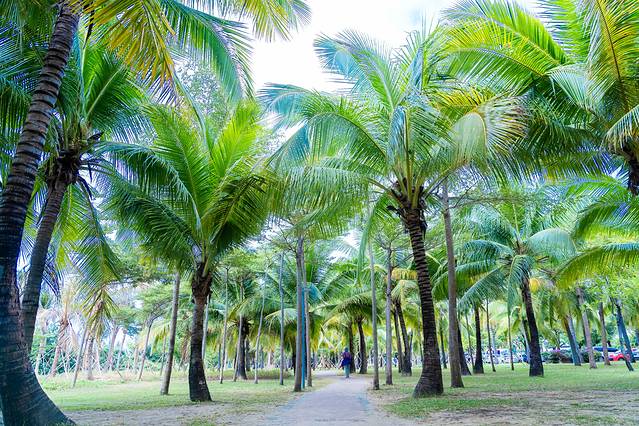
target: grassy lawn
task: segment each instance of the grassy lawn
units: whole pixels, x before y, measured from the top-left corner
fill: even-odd
[[[609,367],[600,364],[596,370],[590,370],[587,365],[580,367],[563,364],[545,364],[545,378],[529,378],[527,365],[518,364],[512,372],[509,365],[498,365],[496,374],[492,372],[489,366],[485,366],[485,375],[463,377],[465,388],[453,389],[449,387],[450,379],[446,369],[444,374],[445,394],[441,397],[418,399],[410,397],[419,375],[419,370],[415,371],[412,377],[401,377],[395,370],[393,374],[394,386],[382,386],[382,391],[370,393],[384,409],[401,417],[419,419],[431,418],[429,422],[443,422],[481,424],[497,424],[509,422],[519,418],[547,424],[591,424],[596,423],[637,424],[639,420],[637,413],[639,406],[639,373],[629,373],[622,362]]]
[[[149,374],[143,381],[139,382],[132,377],[121,378],[117,375],[94,381],[79,380],[75,388],[70,388],[70,378],[60,377],[43,381],[43,386],[53,401],[65,411],[96,410],[137,410],[176,406],[197,405],[189,400],[188,383],[184,373],[176,374],[171,383],[169,395],[163,396],[159,395],[160,379],[158,375]],[[252,375],[248,381],[239,380],[234,383],[230,372],[221,386],[215,377],[208,377],[208,385],[214,403],[223,404],[241,401],[243,409],[251,410],[253,406],[269,403],[285,403],[292,395],[292,379],[287,378],[284,386],[280,386],[278,380],[272,377],[276,376],[268,372],[258,385],[254,384]]]

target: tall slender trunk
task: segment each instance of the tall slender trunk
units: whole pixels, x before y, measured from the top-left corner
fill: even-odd
[[[168,355],[166,368],[163,376],[160,393],[162,395],[166,395],[169,393],[169,389],[173,365],[174,356],[176,339],[177,319],[178,315],[180,286],[181,276],[180,272],[176,272],[174,282],[172,300],[172,310],[169,334]]]
[[[441,352],[440,357],[443,369],[447,369],[447,361],[444,338],[443,323],[443,319],[440,317],[439,325],[438,330],[439,330],[440,344],[440,348]]]
[[[238,329],[238,345],[237,356],[236,375],[235,379],[238,377],[244,380],[248,379],[247,375],[246,360],[247,353],[246,342],[248,331],[247,323],[246,319],[242,316],[240,316],[240,325]]]
[[[306,376],[307,386],[312,387],[312,368],[311,345],[311,333],[310,310],[309,301],[308,297],[309,289],[306,279],[306,270],[304,269],[303,277],[304,299],[305,332],[304,334],[305,340],[305,346]]]
[[[456,264],[450,211],[450,207],[447,178],[442,183],[442,191],[443,213],[447,258],[448,288],[448,342],[449,346],[448,354],[450,367],[451,383],[451,387],[456,388],[464,387],[462,378],[460,354],[457,336],[458,332],[457,301]]]
[[[596,368],[596,361],[593,348],[591,331],[589,319],[586,310],[584,297],[584,293],[582,288],[578,286],[576,289],[577,298],[582,317],[582,321],[584,328],[584,332],[589,362],[589,366],[592,370]]]
[[[72,388],[74,388],[76,384],[80,368],[80,364],[86,343],[87,337],[89,331],[89,327],[87,324],[84,331],[81,342],[76,358],[75,368],[74,375],[72,383]]]
[[[488,337],[488,346],[491,365],[491,368],[494,373],[496,371],[494,363],[493,344],[491,336],[491,332],[489,314],[489,303],[487,299],[486,304],[486,325]]]
[[[227,351],[226,347],[227,343],[228,323],[228,282],[229,278],[228,276],[229,270],[227,267],[225,278],[225,306],[224,317],[223,334],[221,354],[220,367],[219,383],[223,385],[224,377],[224,372],[226,365],[226,361]]]
[[[514,371],[513,347],[512,343],[511,328],[511,316],[510,307],[508,307],[507,318],[507,335],[509,351],[509,358],[511,371]]]
[[[616,318],[620,342],[620,346],[623,352],[624,345],[626,348],[624,360],[629,371],[635,371],[631,363],[634,359],[633,357],[632,350],[627,332],[625,325],[621,308],[621,303],[619,299],[615,299],[614,303],[616,310]]]
[[[387,275],[385,295],[385,324],[386,336],[385,341],[386,363],[385,368],[386,378],[385,385],[393,385],[392,374],[392,361],[393,357],[392,348],[392,329],[391,318],[392,296],[392,273],[393,269],[392,260],[392,247],[389,243],[387,250]]]
[[[608,340],[606,327],[605,320],[605,316],[604,311],[603,302],[599,302],[598,307],[598,311],[600,323],[600,329],[602,349],[604,361],[604,364],[608,366],[610,365],[608,350]]]
[[[539,339],[539,334],[536,321],[535,316],[529,282],[529,278],[525,277],[522,282],[521,287],[522,298],[524,302],[529,332],[529,348],[530,352],[529,363],[529,376],[544,376],[544,371],[541,355],[541,351]]]
[[[45,336],[46,331],[43,326],[42,330],[43,334],[39,344],[38,352],[36,358],[36,363],[34,369],[34,370],[37,376],[39,374],[40,364],[44,355],[44,353],[46,345],[46,334]]]
[[[401,305],[401,301],[398,300],[396,303],[396,310],[398,317],[402,336],[403,346],[402,371],[402,376],[411,376],[412,374],[411,346],[408,337],[407,327],[406,326]]]
[[[430,278],[423,237],[423,230],[425,226],[422,220],[422,208],[412,208],[409,200],[404,200],[402,208],[402,218],[409,233],[414,261],[416,269],[421,308],[424,352],[422,359],[422,372],[413,394],[416,397],[443,394],[443,383],[441,366],[439,357],[434,308]]]
[[[371,277],[370,277],[372,309],[372,328],[373,350],[373,368],[374,372],[373,377],[373,390],[379,390],[379,350],[378,345],[377,322],[377,315],[376,286],[375,274],[374,255],[372,245],[369,241],[368,247],[369,255],[369,264]]]
[[[367,354],[365,338],[363,330],[363,319],[357,319],[357,324],[359,339],[359,349],[360,365],[359,374],[367,374]]]
[[[562,320],[563,326],[568,338],[571,349],[571,355],[573,362],[574,366],[581,366],[581,358],[579,348],[576,339],[572,318],[570,315],[566,315]]]
[[[481,325],[479,307],[477,304],[474,307],[475,328],[475,332],[476,344],[475,342],[476,349],[476,353],[473,368],[473,374],[484,374],[483,361],[482,347],[481,340]]]
[[[92,333],[89,338],[88,344],[86,350],[85,359],[85,363],[87,378],[90,381],[94,380],[93,370],[94,360],[94,351],[95,337]]]
[[[466,311],[465,318],[466,328],[467,334],[468,348],[468,352],[471,363],[472,364],[474,365],[473,351],[471,335],[470,323],[468,318],[468,314]]]
[[[283,284],[282,280],[283,276],[284,258],[284,253],[282,252],[280,256],[280,264],[278,282],[280,302],[280,366],[279,381],[280,385],[284,385],[285,352],[284,347],[285,332],[284,319],[284,299]]]
[[[458,349],[460,364],[460,368],[462,376],[470,376],[471,374],[466,359],[464,352],[461,332],[458,321],[457,332]]]
[[[109,342],[109,346],[108,351],[106,363],[106,370],[107,372],[111,371],[113,363],[113,354],[114,356],[116,338],[119,331],[119,327],[114,322],[112,325],[112,329]]]
[[[64,314],[59,322],[59,326],[57,334],[55,350],[53,359],[51,367],[48,374],[48,377],[54,377],[57,373],[59,358],[62,350],[62,346],[65,333],[69,323],[67,318]]]
[[[393,312],[394,320],[395,331],[397,343],[398,363],[398,369],[399,373],[403,375],[404,370],[403,367],[403,354],[401,336],[399,329],[399,322],[398,318],[397,307]]]
[[[138,377],[138,381],[141,381],[144,369],[146,354],[147,349],[151,330],[153,322],[154,322],[154,318],[149,318],[147,321],[147,333],[146,333],[144,345],[142,351],[142,356],[140,369]]]
[[[0,199],[0,402],[4,424],[37,424],[72,423],[53,403],[40,387],[30,362],[27,342],[24,333],[24,321],[21,310],[17,285],[17,264],[28,206],[30,201],[47,131],[78,26],[79,16],[70,5],[63,1],[60,5],[60,9],[44,59],[38,82],[32,97],[29,109]]]
[[[207,262],[204,261],[198,264],[191,280],[192,296],[194,301],[192,325],[191,329],[189,371],[188,377],[189,385],[189,395],[191,401],[212,401],[206,380],[205,370],[202,355],[203,328],[204,326],[204,311],[210,291],[210,287],[212,279],[211,273],[205,270]]]
[[[22,302],[22,313],[24,324],[25,339],[28,351],[30,354],[32,345],[35,325],[39,303],[43,274],[45,269],[49,247],[64,195],[66,191],[68,184],[61,179],[55,179],[47,185],[47,192],[45,205],[41,217],[36,238],[31,254],[28,278],[23,291]]]
[[[295,255],[296,259],[296,308],[297,312],[296,321],[295,369],[294,392],[302,392],[302,363],[303,357],[302,355],[304,342],[302,342],[304,326],[303,322],[304,318],[303,304],[304,300],[303,275],[305,275],[304,244],[304,237],[298,236]]]
[[[126,339],[127,332],[126,328],[123,328],[123,335],[121,343],[120,348],[116,362],[115,367],[116,370],[119,370],[120,366],[121,357],[124,352],[124,346]]]
[[[257,384],[258,382],[259,358],[260,345],[260,341],[262,329],[263,316],[265,299],[265,292],[262,288],[262,297],[260,314],[259,321],[258,332],[256,342],[255,356],[254,383]]]
[[[163,339],[162,350],[162,359],[160,373],[161,378],[162,376],[165,368],[167,355],[166,349],[167,341],[166,334]]]
[[[205,307],[205,311],[203,325],[202,348],[202,359],[204,364],[205,364],[205,360],[207,341],[208,328],[208,324],[210,304],[210,293]],[[205,367],[206,369],[206,364]]]

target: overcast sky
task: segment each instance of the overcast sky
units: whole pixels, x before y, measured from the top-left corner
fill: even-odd
[[[268,82],[293,84],[315,89],[328,90],[332,87],[327,76],[323,75],[313,49],[313,40],[320,34],[333,35],[345,29],[354,29],[368,34],[387,43],[391,46],[398,46],[403,43],[407,32],[420,28],[424,20],[428,23],[435,22],[439,11],[455,4],[458,0],[308,0],[312,10],[312,22],[301,31],[294,35],[291,41],[278,41],[270,43],[256,42],[254,46],[253,67],[254,71],[255,87],[260,90]],[[518,0],[522,4],[532,8],[534,0]]]

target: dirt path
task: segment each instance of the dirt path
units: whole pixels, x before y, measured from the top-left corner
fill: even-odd
[[[370,378],[364,378],[353,376],[348,379],[338,376],[330,380],[330,384],[296,399],[266,415],[261,425],[281,425],[285,424],[302,425],[336,425],[357,423],[371,425],[392,425],[396,426],[414,424],[391,416],[372,404],[367,395],[367,390],[371,385]]]

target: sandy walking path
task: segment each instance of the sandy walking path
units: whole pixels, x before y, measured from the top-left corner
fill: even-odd
[[[286,424],[299,425],[337,425],[357,423],[371,425],[391,425],[395,426],[416,424],[389,415],[376,407],[368,398],[367,391],[372,385],[369,377],[360,377],[353,375],[347,380],[342,376],[335,376],[331,383],[319,389],[304,395],[267,414],[261,425],[282,425]]]

